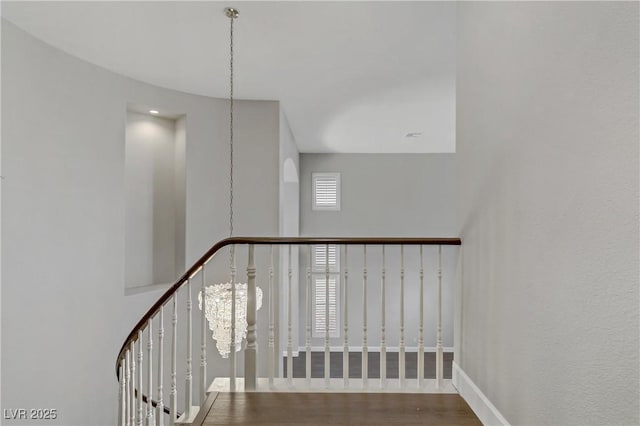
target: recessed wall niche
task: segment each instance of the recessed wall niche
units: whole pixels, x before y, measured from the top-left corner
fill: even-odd
[[[130,289],[173,283],[185,268],[185,231],[186,181],[185,177],[186,163],[186,115],[161,113],[154,115],[148,113],[153,108],[129,107],[127,111],[125,150],[125,212],[125,288]]]

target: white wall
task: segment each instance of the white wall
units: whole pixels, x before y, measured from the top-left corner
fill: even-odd
[[[178,272],[188,266],[185,264],[186,246],[185,240],[186,236],[186,149],[187,145],[186,124],[186,116],[181,116],[175,122],[174,151],[174,199],[178,200],[174,205],[174,232],[177,237],[174,241],[175,257],[175,262]]]
[[[295,138],[292,132],[284,110],[281,107],[279,118],[280,150],[280,223],[279,236],[299,237],[300,208],[299,153]],[[278,324],[276,324],[276,347],[281,351],[286,350],[288,319],[286,310],[279,308],[288,306],[288,271],[289,267],[288,254],[288,247],[281,246],[279,252],[280,260],[279,271],[277,309],[279,313]],[[297,246],[291,246],[291,297],[293,302],[298,299],[299,291],[298,281],[299,271],[299,264],[296,260],[299,256],[299,250]],[[295,349],[298,345],[297,339],[299,324],[295,319],[292,323],[292,345]],[[292,304],[292,318],[297,318],[299,310],[297,303]],[[276,372],[281,368],[281,363],[277,361]]]
[[[299,154],[295,139],[292,133],[284,111],[280,108],[279,123],[280,145],[280,198],[280,236],[299,236],[299,230],[300,212],[299,197],[299,172],[300,168],[299,161]]]
[[[471,2],[458,5],[457,149],[462,247],[462,342],[460,366],[512,424],[569,425],[639,424],[638,330],[638,113],[638,2]]]
[[[114,362],[121,343],[145,309],[160,295],[156,292],[124,296],[125,201],[125,128],[127,103],[185,112],[186,154],[186,262],[188,266],[216,241],[228,235],[228,103],[223,100],[190,95],[144,84],[109,72],[79,60],[34,39],[10,23],[2,21],[2,169],[4,174],[2,198],[2,408],[35,407],[59,409],[58,425],[115,425],[117,405]],[[236,102],[236,233],[248,235],[275,235],[278,231],[278,102]],[[217,354],[211,354],[209,374],[215,374]],[[266,335],[261,334],[259,344],[266,348]],[[264,309],[259,314],[264,324],[266,313]]]
[[[425,237],[456,237],[455,157],[451,154],[302,154],[300,162],[301,178],[301,235],[309,236]],[[362,248],[349,248],[349,341],[351,346],[360,346],[362,342],[362,279],[363,257]],[[416,301],[419,294],[419,253],[417,247],[405,247],[405,278],[406,346],[417,346],[418,305]],[[372,246],[368,251],[368,345],[380,346],[381,270],[381,248]],[[399,346],[399,291],[400,257],[398,247],[389,247],[387,254],[387,346]],[[312,211],[312,172],[339,172],[341,176],[341,211]],[[433,247],[424,247],[425,278],[425,346],[435,346],[437,266],[437,250]],[[444,346],[453,347],[453,290],[458,249],[452,246],[443,248],[443,332]],[[303,254],[300,281],[306,283],[306,254]],[[305,306],[305,291],[300,291],[300,305]],[[313,345],[322,345],[322,338],[313,338]],[[332,339],[331,345],[341,344],[341,339]],[[304,311],[300,317],[301,324],[305,322]],[[305,342],[302,329],[300,339]]]
[[[180,152],[177,137],[177,124],[175,120],[128,111],[127,115],[125,153],[126,216],[125,231],[125,283],[127,287],[136,287],[172,283],[185,269],[184,263],[178,263],[178,257],[184,258],[184,252],[180,257],[179,250],[184,250],[184,224],[178,224],[178,208],[184,210],[185,200],[185,191],[176,182],[186,183],[184,177],[177,174],[186,172],[184,167],[177,167],[176,160],[185,158],[185,152]],[[186,147],[184,142],[181,146],[183,151]],[[181,137],[186,142],[186,134]],[[184,222],[184,214],[179,218]]]

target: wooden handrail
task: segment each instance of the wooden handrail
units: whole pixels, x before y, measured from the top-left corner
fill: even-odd
[[[423,238],[375,237],[249,237],[230,237],[217,242],[202,256],[152,305],[138,322],[129,334],[122,345],[116,360],[116,375],[119,382],[119,365],[125,354],[127,347],[138,339],[138,333],[156,313],[190,277],[200,270],[218,251],[229,245],[244,245],[248,244],[259,245],[323,245],[327,244],[336,245],[461,245],[461,238]]]

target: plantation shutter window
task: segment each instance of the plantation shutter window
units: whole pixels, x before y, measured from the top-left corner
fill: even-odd
[[[329,326],[329,333],[331,337],[339,337],[339,300],[340,264],[339,266],[340,252],[339,246],[333,245],[328,245],[328,255],[329,277],[327,281],[327,245],[312,246],[312,272],[313,294],[313,325],[312,334],[316,337],[325,337],[327,321]],[[327,320],[326,312],[328,302],[329,315]],[[327,301],[327,282],[329,292]]]
[[[314,324],[315,330],[318,335],[324,335],[326,324],[326,294],[325,290],[326,278],[315,278],[315,288],[316,292],[315,297],[315,309]],[[329,282],[329,327],[330,335],[337,333],[337,313],[336,298],[337,292],[336,285],[337,285],[335,277],[331,277],[328,282]]]
[[[340,173],[312,173],[313,197],[313,202],[312,209],[315,210],[340,211]]]

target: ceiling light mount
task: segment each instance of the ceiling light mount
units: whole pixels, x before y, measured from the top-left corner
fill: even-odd
[[[418,138],[422,136],[422,132],[410,132],[405,135],[405,138]]]
[[[226,7],[228,8],[225,8],[225,15],[229,18],[234,19],[238,18],[239,14],[238,10],[230,7]]]

